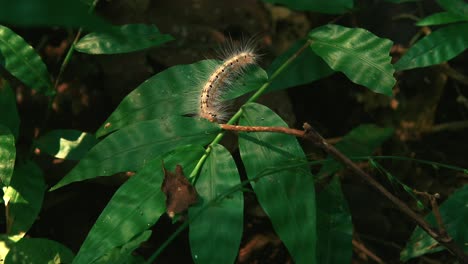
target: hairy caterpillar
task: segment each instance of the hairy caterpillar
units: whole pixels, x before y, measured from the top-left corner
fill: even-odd
[[[232,81],[240,76],[248,66],[256,63],[258,56],[255,52],[253,41],[244,42],[237,48],[231,43],[223,52],[223,61],[220,65],[216,66],[210,74],[208,79],[204,83],[199,96],[198,107],[198,116],[210,120],[208,121],[220,123],[224,121],[227,117],[225,111],[226,107],[224,103],[221,99],[223,92],[230,88]]]

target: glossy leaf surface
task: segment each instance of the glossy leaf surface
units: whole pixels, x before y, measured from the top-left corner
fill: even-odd
[[[441,63],[450,60],[465,50],[468,46],[468,27],[468,23],[464,23],[458,24],[449,25],[440,29],[439,29],[415,43],[403,56],[395,65],[395,69],[400,71],[415,68],[424,67]]]
[[[13,172],[15,163],[16,155],[15,139],[8,128],[0,124],[0,178],[2,186],[9,186]]]
[[[42,238],[24,238],[12,245],[12,246],[5,259],[5,264],[43,264],[41,263],[55,264],[72,263],[74,255],[70,249],[59,243],[54,241]]]
[[[316,215],[314,185],[314,180],[307,165],[277,171],[252,183],[253,188],[260,204],[270,219],[276,232],[285,245],[296,263],[316,263]],[[269,169],[301,161],[306,162],[306,157],[295,137],[279,133],[254,132],[256,133],[239,133],[239,150],[249,179],[253,179]],[[249,103],[243,107],[243,114],[240,120],[240,125],[249,126],[288,126],[283,120],[268,108],[259,104]]]
[[[334,177],[327,187],[317,194],[317,229],[318,241],[317,245],[318,263],[325,264],[332,264],[351,263],[353,250],[352,244],[353,226],[350,212],[346,201],[341,189],[341,184],[338,178]]]
[[[263,0],[266,2],[281,4],[286,6],[292,9],[303,11],[313,11],[322,13],[335,14],[339,14],[344,13],[352,9],[354,4],[352,0],[331,0],[327,1],[317,0]]]
[[[465,186],[457,190],[442,203],[439,208],[441,216],[444,222],[445,228],[448,233],[460,247],[463,251],[468,252],[468,229],[465,227],[468,222],[468,185]],[[414,231],[409,240],[405,249],[401,253],[400,257],[402,261],[406,261],[412,258],[420,256],[425,254],[437,252],[445,249],[437,242],[420,228],[418,226]],[[437,226],[433,213],[431,213],[424,219],[427,221],[433,226]]]
[[[35,142],[35,146],[42,151],[47,153],[57,158],[71,160],[79,160],[98,142],[96,138],[91,134],[84,132],[76,130],[66,129],[60,129],[58,130],[53,130],[47,133],[42,136]]]
[[[218,125],[202,119],[175,116],[164,119],[157,119],[141,122],[118,131],[110,135],[94,146],[82,160],[58,183],[51,189],[53,190],[73,182],[80,181],[98,176],[109,176],[119,172],[137,170],[143,166],[149,161],[162,154],[184,145],[191,144],[203,145],[209,143],[216,135],[219,131]]]
[[[47,95],[52,95],[54,92],[52,85],[46,66],[39,55],[36,52],[24,39],[5,26],[0,25],[0,52],[5,60],[4,65],[5,69],[29,87]]]
[[[189,209],[189,218],[194,220],[190,224],[189,236],[192,255],[195,263],[234,263],[238,254],[243,230],[243,194],[239,191],[228,195],[222,199],[217,198],[234,187],[240,184],[240,177],[234,160],[228,150],[220,145],[214,145],[211,154],[205,162],[195,186],[199,194],[200,202]]]
[[[439,12],[441,13],[436,13],[422,19],[417,22],[416,25],[421,26],[428,26],[445,24],[463,21],[468,19],[466,19],[462,17],[449,12]]]
[[[16,97],[12,88],[7,81],[0,81],[0,113],[8,113],[6,114],[0,114],[0,124],[5,126],[9,129],[16,139],[18,138],[20,121],[19,115],[17,109],[16,101]]]
[[[333,70],[342,72],[353,82],[366,87],[375,92],[384,94],[388,96],[392,96],[392,89],[396,82],[393,76],[394,71],[389,54],[392,44],[391,40],[380,38],[365,29],[357,28],[349,28],[337,25],[330,24],[317,28],[309,33],[309,37],[312,41],[311,47],[313,51],[323,59]]]
[[[468,4],[466,1],[462,0],[437,0],[438,4],[444,8],[446,10],[452,13],[468,19]]]
[[[135,24],[124,25],[115,27],[113,33],[107,33],[103,32],[99,33],[91,33],[81,38],[75,46],[76,50],[84,53],[93,54],[110,54],[127,53],[161,45],[173,39],[173,37],[167,34],[161,34],[155,25]]]
[[[9,187],[5,190],[3,198],[4,202],[8,205],[7,234],[11,236],[15,235],[22,236],[27,232],[35,221],[41,208],[45,190],[45,184],[42,171],[36,164],[30,161],[16,167]]]
[[[74,261],[75,264],[84,263],[91,263],[99,258],[114,248],[121,247],[152,226],[166,210],[165,201],[165,197],[161,189],[164,176],[162,165],[163,160],[166,169],[173,170],[177,164],[181,165],[185,171],[191,171],[195,166],[199,159],[204,154],[204,149],[199,146],[190,146],[178,149],[149,161],[142,169],[119,188],[99,217],[81,247]]]

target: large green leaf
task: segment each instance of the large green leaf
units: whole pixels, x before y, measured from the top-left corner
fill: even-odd
[[[357,28],[349,28],[337,25],[330,24],[317,28],[309,33],[309,37],[312,41],[311,47],[314,52],[327,62],[332,69],[342,72],[352,81],[358,84],[365,86],[375,92],[384,94],[390,96],[392,95],[392,89],[396,82],[393,76],[394,71],[389,54],[392,44],[391,40],[380,38],[365,29]]]
[[[316,263],[316,222],[314,180],[307,165],[303,165],[286,170],[279,171],[252,183],[253,188],[260,204],[270,219],[275,230],[289,251],[296,263],[300,264],[304,263],[311,264]],[[306,160],[305,154],[293,136],[277,133],[254,132],[256,133],[239,133],[239,150],[249,179],[253,179],[267,169]],[[251,126],[288,126],[284,121],[267,107],[252,102],[243,107],[243,113],[240,121],[240,125]]]
[[[161,45],[173,39],[173,37],[167,34],[160,33],[156,26],[152,25],[138,24],[126,24],[128,25],[116,26],[115,28],[115,32],[111,33],[107,33],[103,32],[99,33],[91,33],[85,36],[81,39],[78,42],[74,47],[77,50],[84,53],[93,54],[109,54],[126,53],[140,50]],[[120,34],[115,34],[116,31]]]
[[[141,122],[118,131],[110,135],[93,147],[83,159],[60,182],[53,186],[51,190],[56,189],[73,182],[80,181],[93,178],[97,176],[109,176],[119,172],[137,170],[144,165],[150,160],[160,155],[183,145],[192,144],[203,145],[209,143],[216,135],[219,131],[219,125],[215,124],[203,119],[173,116],[163,119],[157,119]]]
[[[91,31],[107,31],[112,30],[111,25],[99,17],[89,13],[89,6],[79,0],[69,0],[65,1],[59,0],[43,0],[39,1],[35,0],[19,0],[15,1],[5,0],[0,0],[0,23],[21,26],[53,26],[76,27],[74,28],[82,27]]]
[[[19,115],[17,109],[16,101],[16,97],[11,87],[8,82],[0,80],[0,82],[4,85],[0,85],[0,113],[2,113],[0,116],[0,124],[1,124],[9,128],[12,133],[16,139],[18,138],[20,121]]]
[[[24,39],[5,26],[0,25],[0,52],[4,58],[5,61],[4,66],[11,74],[20,80],[30,88],[35,89],[48,95],[52,95],[54,92],[53,88],[46,66],[39,55],[36,52]],[[1,4],[2,8],[1,10],[5,10]]]
[[[7,208],[7,225],[8,235],[13,236],[13,235],[24,236],[35,221],[41,208],[45,190],[45,185],[41,169],[32,161],[27,161],[29,162],[16,167],[10,184],[4,192],[3,199]]]
[[[0,234],[0,264],[4,264],[4,261],[6,256],[15,243],[16,242],[14,238],[8,237],[8,235],[2,234]]]
[[[236,98],[245,94],[252,91],[258,90],[263,84],[267,82],[268,76],[266,72],[260,67],[256,65],[251,65],[239,76],[233,80],[226,90],[223,90],[223,94],[221,96],[222,100],[228,100]]]
[[[465,50],[468,46],[468,27],[468,23],[463,23],[461,24],[457,24],[449,25],[438,30],[423,38],[414,44],[395,65],[395,69],[400,71],[403,70],[428,66],[441,63],[450,60]]]
[[[142,243],[146,241],[151,237],[152,231],[150,230],[146,230],[132,239],[124,245],[120,247],[115,248],[111,250],[102,256],[93,263],[98,264],[142,264],[145,262],[144,257],[132,254],[133,251],[139,247]]]
[[[16,155],[15,140],[13,136],[8,128],[0,124],[0,178],[2,186],[9,186],[13,173]]]
[[[452,13],[463,17],[468,20],[468,3],[465,2],[467,1],[461,0],[437,0],[440,6],[441,6],[446,10]]]
[[[312,11],[331,14],[339,14],[344,13],[352,9],[354,4],[352,0],[330,0],[326,1],[320,0],[263,0],[266,2],[281,4],[293,9],[304,11]]]
[[[5,259],[5,264],[55,264],[72,263],[74,255],[70,249],[59,243],[51,240],[40,238],[24,238],[12,245],[12,246]]]
[[[447,232],[462,249],[468,253],[468,230],[467,226],[468,220],[468,185],[466,185],[456,191],[444,202],[440,205],[439,210]],[[414,231],[409,240],[405,249],[401,253],[400,257],[402,261],[406,261],[412,258],[420,256],[428,253],[432,253],[440,251],[444,249],[441,245],[420,228],[418,226]],[[433,226],[437,226],[433,213],[431,213],[424,219],[427,221]]]
[[[98,141],[93,135],[88,133],[76,130],[66,129],[60,129],[58,130],[53,130],[45,134],[35,141],[35,146],[40,149],[40,150],[60,159],[77,160],[81,159]]]
[[[92,263],[110,250],[124,245],[143,232],[152,226],[166,210],[164,193],[161,190],[164,175],[162,167],[162,161],[167,170],[173,171],[176,165],[179,164],[187,171],[191,171],[195,166],[199,159],[204,154],[204,149],[199,146],[188,146],[163,155],[148,162],[138,173],[133,176],[123,185],[119,189],[112,198],[97,220],[80,249],[73,263],[78,264],[82,263],[85,264]]]
[[[382,128],[372,124],[364,124],[355,128],[343,137],[335,146],[339,150],[345,155],[349,157],[366,156],[370,155],[380,146],[393,135],[394,129],[390,128]],[[333,160],[324,164],[319,173],[321,177],[328,175],[330,175],[343,168],[342,164]]]
[[[324,190],[317,194],[317,231],[318,241],[317,245],[318,263],[323,264],[334,264],[351,263],[352,251],[352,242],[353,228],[352,221],[348,206],[344,196],[342,192],[340,183],[338,178],[334,177],[333,179]]]
[[[215,67],[219,65],[220,61],[210,60],[206,60],[188,65],[180,65],[172,67],[148,79],[123,99],[117,108],[97,131],[95,136],[100,137],[114,131],[134,123],[163,117],[187,114],[193,114],[197,113],[198,107],[197,101],[201,92],[203,81],[207,79]],[[232,93],[228,91],[226,98],[231,99],[251,90],[258,89],[260,83],[264,83],[267,79],[266,74],[260,67],[252,67],[246,74],[243,79],[235,81],[232,85]],[[238,92],[238,87],[244,92]],[[245,82],[245,87],[241,84]]]
[[[467,19],[457,15],[450,12],[439,12],[441,13],[436,13],[422,19],[417,22],[416,25],[421,26],[425,26],[438,25],[451,23],[463,21],[466,21]]]
[[[331,75],[334,71],[318,56],[310,49],[305,49],[301,55],[297,58],[284,70],[277,76],[268,89],[270,91],[279,90],[312,82]],[[296,52],[305,44],[305,40],[300,40],[284,53],[275,59],[268,69],[268,75],[271,76],[280,67]]]
[[[222,145],[213,145],[211,154],[205,162],[201,171],[200,176],[196,184],[196,188],[200,196],[201,202],[189,209],[189,218],[191,219],[197,216],[190,224],[189,236],[192,255],[195,263],[234,263],[239,250],[240,243],[243,230],[243,196],[242,192],[236,192],[220,200],[216,200],[220,195],[240,184],[240,177],[235,162],[229,152]]]

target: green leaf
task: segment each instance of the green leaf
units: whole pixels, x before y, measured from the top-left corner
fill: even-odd
[[[327,62],[330,67],[336,71],[343,72],[352,82],[365,86],[375,92],[384,94],[388,96],[392,96],[392,89],[396,82],[393,76],[394,71],[389,54],[392,44],[391,40],[380,38],[365,29],[357,28],[349,28],[337,25],[330,24],[317,28],[309,33],[309,37],[312,41],[311,47],[314,52]]]
[[[7,234],[11,236],[14,235],[24,236],[35,221],[41,208],[45,190],[45,185],[41,169],[32,161],[27,161],[29,162],[16,167],[10,184],[4,192],[3,199],[7,208]]]
[[[115,248],[105,254],[93,263],[98,264],[143,264],[145,261],[143,257],[132,254],[132,252],[138,248],[142,243],[146,241],[151,237],[152,231],[150,230],[146,230],[132,239],[124,245],[120,247]]]
[[[306,263],[311,264],[316,263],[316,221],[314,185],[314,179],[307,165],[275,172],[251,184],[260,204],[270,219],[276,232],[292,256],[295,262],[299,264]],[[306,161],[306,156],[295,138],[290,135],[275,133],[257,132],[253,133],[239,133],[239,147],[242,160],[245,166],[248,178],[252,179],[268,169],[301,161]],[[252,102],[243,107],[243,113],[240,120],[240,125],[249,126],[279,126],[288,127],[284,121],[267,107]]]
[[[1,124],[9,128],[12,133],[16,139],[18,138],[20,121],[19,115],[17,109],[16,101],[16,97],[11,87],[7,81],[3,81],[3,85],[0,85],[0,113],[5,113],[0,115],[0,124]]]
[[[351,263],[352,253],[352,246],[353,226],[351,217],[347,203],[341,189],[341,185],[338,178],[334,177],[324,190],[317,194],[317,231],[318,241],[317,245],[318,263],[325,264],[334,264]]]
[[[197,101],[203,85],[203,80],[207,79],[215,67],[219,65],[220,61],[210,60],[205,60],[189,65],[180,65],[172,67],[152,77],[144,82],[124,98],[117,108],[97,131],[96,136],[101,137],[111,132],[132,124],[147,120],[172,116],[188,114],[196,114],[198,109]],[[260,67],[252,67],[248,72],[244,79],[234,82],[232,86],[232,93],[229,92],[225,97],[231,99],[251,90],[258,89],[259,83],[263,84],[267,79],[266,74]],[[245,81],[245,87],[241,87],[243,81]],[[236,91],[239,87],[243,92]]]
[[[138,170],[150,160],[160,155],[183,145],[192,144],[202,145],[210,143],[220,130],[218,125],[203,119],[174,116],[164,119],[158,119],[141,122],[118,131],[110,135],[93,147],[88,153],[61,181],[51,188],[52,191],[73,182],[94,178],[97,176],[109,176],[118,172]]]
[[[468,230],[466,227],[466,223],[468,223],[468,185],[465,186],[457,190],[444,202],[439,206],[440,213],[448,233],[461,248],[464,252],[468,252]],[[420,228],[418,226],[414,231],[409,240],[405,249],[401,253],[400,258],[402,261],[406,261],[412,258],[420,256],[425,254],[438,252],[444,249],[441,245]],[[431,213],[424,219],[433,226],[437,226],[433,213]]]
[[[93,135],[88,133],[76,130],[61,129],[57,130],[53,130],[45,134],[35,141],[35,146],[41,150],[57,158],[71,160],[78,160],[82,158],[98,141]]]
[[[266,72],[260,67],[256,65],[251,65],[244,71],[242,75],[232,81],[228,88],[221,97],[222,100],[228,100],[236,98],[241,96],[249,92],[258,90],[263,84],[267,82],[268,76]]]
[[[428,26],[445,24],[463,21],[464,21],[468,20],[464,18],[454,14],[450,12],[439,12],[441,13],[436,13],[424,18],[420,20],[415,24],[418,26]]]
[[[461,24],[457,24],[449,25],[438,30],[423,38],[414,44],[394,66],[396,70],[400,71],[415,68],[424,67],[441,63],[450,60],[465,50],[468,46],[468,27],[468,23],[463,23]]]
[[[16,1],[4,0],[0,0],[0,23],[18,26],[54,26],[73,27],[77,28],[82,27],[91,31],[111,31],[112,29],[110,24],[106,22],[101,18],[88,12],[89,6],[78,0],[69,0],[65,1],[59,0],[43,0],[39,1],[35,0],[22,0]]]
[[[143,232],[151,227],[166,210],[164,193],[161,190],[164,175],[162,167],[162,161],[164,161],[165,168],[172,171],[178,163],[181,165],[185,171],[191,171],[205,151],[201,146],[188,146],[173,151],[158,157],[148,162],[142,169],[119,188],[112,198],[95,223],[81,247],[74,261],[74,264],[84,264],[91,263],[105,254],[112,249],[123,246]]]
[[[195,263],[234,263],[238,254],[243,230],[243,196],[242,192],[236,192],[229,195],[221,200],[216,200],[220,195],[240,184],[240,177],[234,160],[228,150],[220,145],[213,145],[211,154],[205,162],[202,169],[198,180],[195,185],[200,197],[201,202],[189,209],[189,218],[194,219],[190,224],[189,234],[190,244],[193,259]]]
[[[16,241],[13,239],[4,234],[0,234],[0,264],[4,264],[4,261],[6,256],[11,248],[12,248]]]
[[[0,50],[5,60],[5,69],[29,87],[50,96],[55,93],[45,64],[44,63],[41,58],[31,46],[21,37],[8,28],[0,25]],[[3,6],[0,4],[2,6],[2,10],[4,10]]]
[[[78,42],[74,47],[77,51],[89,54],[111,54],[126,53],[146,49],[152,47],[159,46],[174,39],[171,35],[160,33],[158,29],[155,25],[135,24],[129,24],[125,25],[113,27],[116,29],[111,33],[107,33],[103,32],[99,33],[91,33],[85,36],[81,39]]]
[[[15,141],[14,137],[11,133],[8,128],[0,124],[0,178],[2,186],[9,186],[13,173],[15,163],[16,155]]]
[[[366,156],[372,155],[374,151],[393,135],[394,129],[392,128],[382,128],[372,124],[364,124],[355,128],[343,137],[335,146],[339,150],[345,155],[349,157]],[[324,164],[319,173],[320,177],[330,175],[343,168],[342,164],[334,160]]]
[[[74,255],[70,249],[59,243],[54,241],[42,238],[24,238],[12,245],[12,246],[5,259],[5,264],[53,264],[72,263]]]
[[[313,11],[322,13],[333,14],[341,14],[346,12],[353,8],[353,0],[331,0],[327,1],[317,0],[263,0],[266,2],[280,4],[284,5],[292,9],[304,11]]]
[[[408,2],[417,2],[421,0],[384,0],[387,2],[398,4]]]
[[[444,8],[446,10],[452,13],[468,19],[468,3],[465,2],[467,1],[461,0],[437,0],[438,4]]]
[[[300,56],[293,61],[289,66],[276,77],[268,89],[268,91],[272,91],[284,89],[309,83],[331,75],[334,71],[318,56],[310,49],[307,49],[302,52]],[[268,69],[268,76],[271,76],[280,67],[296,52],[304,45],[306,40],[300,40],[284,53],[275,59]]]

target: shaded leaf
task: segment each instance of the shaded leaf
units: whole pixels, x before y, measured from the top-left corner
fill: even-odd
[[[160,33],[157,27],[153,25],[137,24],[129,24],[125,25],[114,27],[114,31],[111,33],[100,32],[102,33],[91,33],[80,39],[74,47],[77,51],[90,54],[111,54],[126,53],[146,49],[152,47],[159,46],[169,41],[174,39],[171,35]]]
[[[344,73],[352,82],[365,86],[375,92],[384,94],[388,96],[392,96],[392,89],[396,82],[393,76],[394,71],[389,54],[392,44],[391,40],[380,38],[365,29],[357,28],[349,28],[337,25],[330,24],[315,29],[309,33],[309,37],[312,41],[311,48],[318,55],[333,69]]]
[[[162,154],[184,145],[191,144],[203,145],[209,143],[216,135],[219,131],[219,125],[202,119],[175,116],[164,119],[157,119],[141,122],[118,131],[108,136],[92,148],[87,154],[61,181],[50,189],[53,190],[74,182],[93,178],[99,176],[109,176],[119,172],[137,170],[143,166],[149,161]]]
[[[463,18],[450,12],[439,12],[441,13],[436,13],[424,18],[420,20],[415,24],[418,26],[425,26],[438,25],[451,23],[463,21],[468,19]]]
[[[364,124],[355,128],[343,137],[335,146],[341,152],[348,157],[367,156],[371,155],[374,151],[393,135],[394,129],[392,128],[382,128],[372,124]],[[320,177],[330,175],[343,168],[342,164],[334,160],[324,164],[319,173]]]
[[[41,150],[57,158],[71,160],[78,160],[82,158],[98,141],[93,135],[88,133],[76,130],[66,129],[60,129],[58,130],[53,130],[45,134],[35,141],[35,146]]]
[[[5,60],[4,65],[5,69],[29,87],[50,96],[55,93],[45,64],[44,63],[41,58],[31,46],[21,37],[5,26],[0,25],[0,52]],[[2,7],[1,11],[5,8],[0,4]]]
[[[468,252],[468,230],[466,227],[466,223],[468,223],[468,185],[465,186],[457,190],[444,202],[440,205],[439,210],[447,232],[462,249],[466,252]],[[400,258],[402,261],[406,261],[412,258],[420,256],[425,254],[437,252],[445,249],[442,246],[419,227],[416,227],[409,240],[405,248],[401,253]],[[433,213],[431,213],[424,219],[433,226],[437,226]]]
[[[86,264],[91,263],[101,257],[112,249],[123,246],[140,234],[151,227],[165,211],[165,198],[163,193],[160,188],[163,180],[163,174],[162,161],[168,167],[174,167],[179,164],[188,171],[192,170],[204,152],[203,148],[199,146],[188,146],[173,151],[158,157],[150,161],[137,173],[119,188],[112,198],[95,223],[81,247],[74,261],[75,264]]]
[[[318,263],[323,264],[332,264],[351,263],[353,249],[352,245],[353,227],[351,216],[347,203],[341,189],[341,185],[338,178],[334,177],[324,190],[317,194],[317,231],[318,241],[317,245]]]
[[[292,9],[304,11],[312,11],[330,14],[339,14],[344,13],[352,9],[354,4],[352,0],[331,0],[327,1],[315,0],[263,0],[266,2],[275,3],[284,5]]]
[[[166,211],[170,218],[174,218],[175,214],[179,214],[185,212],[189,207],[197,202],[198,194],[194,187],[188,180],[184,174],[183,169],[180,165],[176,165],[175,173],[168,171],[163,166],[164,175],[164,179],[161,188],[166,197]]]
[[[10,249],[15,243],[16,241],[13,239],[4,234],[0,234],[0,264],[3,264],[6,256],[8,253]]]
[[[12,133],[16,139],[18,138],[20,121],[19,115],[17,109],[16,101],[16,97],[11,87],[8,82],[0,80],[1,85],[0,86],[0,113],[5,113],[0,115],[0,123],[8,128]]]
[[[228,191],[235,186],[240,184],[240,177],[234,160],[229,152],[222,145],[213,145],[211,154],[205,162],[196,185],[201,201],[196,205],[189,208],[189,218],[194,220],[190,222],[189,237],[192,256],[195,263],[234,263],[239,250],[243,228],[243,196],[242,192],[236,192],[229,195],[223,199],[217,200],[219,196]]]
[[[73,27],[77,28],[82,27],[91,31],[111,31],[112,29],[110,24],[106,22],[101,18],[88,12],[89,6],[79,0],[69,0],[65,1],[59,0],[43,0],[39,1],[35,0],[19,0],[15,1],[5,0],[0,0],[0,23],[18,26],[54,26]]]
[[[41,208],[45,190],[45,185],[41,169],[31,160],[26,163],[16,167],[9,187],[4,192],[3,199],[7,208],[7,234],[11,236],[14,235],[24,236],[35,221]]]
[[[172,67],[152,77],[144,82],[124,98],[117,108],[97,131],[95,136],[100,137],[134,123],[153,119],[186,114],[195,114],[198,110],[197,100],[203,84],[203,80],[207,79],[214,68],[220,64],[220,61],[210,60],[205,60],[189,65],[180,65]],[[252,73],[245,76],[245,79],[237,80],[241,83],[234,82],[231,89],[232,93],[228,92],[225,97],[231,99],[251,90],[258,89],[258,83],[264,83],[267,79],[266,74],[260,67],[252,67],[247,73]],[[240,87],[243,83],[245,80],[246,87]]]
[[[267,73],[260,67],[256,65],[250,65],[243,73],[242,75],[234,79],[227,89],[221,96],[222,100],[228,100],[233,99],[248,93],[254,91],[258,90],[263,84],[267,82],[268,78]]]
[[[450,60],[465,50],[468,46],[468,27],[468,23],[464,23],[460,24],[449,25],[433,32],[429,35],[423,38],[414,44],[395,65],[395,69],[400,71],[415,68],[424,67],[441,63]]]
[[[93,263],[98,264],[132,264],[145,263],[144,257],[134,255],[131,253],[135,250],[144,242],[150,238],[152,231],[150,230],[146,230],[140,234],[124,245],[113,249],[101,257]]]
[[[59,243],[54,241],[42,238],[23,238],[12,246],[5,259],[5,264],[42,264],[46,263],[51,264],[55,264],[72,263],[74,255],[70,249]]]
[[[0,178],[2,186],[9,186],[13,172],[15,163],[16,155],[15,140],[13,136],[8,128],[0,124]]]
[[[408,2],[417,2],[421,0],[384,0],[384,1],[398,4]]]
[[[302,165],[286,170],[278,171],[251,184],[260,204],[270,219],[276,232],[287,248],[296,263],[316,263],[316,237],[314,180],[307,165]],[[305,155],[294,136],[277,133],[254,132],[256,133],[239,133],[239,150],[249,179],[253,179],[269,168],[275,168],[282,164],[297,163],[297,161],[306,161]],[[288,126],[285,122],[268,108],[259,104],[249,103],[243,107],[243,114],[240,120],[240,124],[246,126]]]
[[[318,56],[310,49],[307,49],[302,52],[300,56],[293,61],[290,65],[277,76],[268,89],[268,91],[272,91],[279,90],[312,82],[331,75],[334,71]],[[304,45],[306,40],[300,40],[284,53],[275,59],[268,69],[268,75],[271,77],[274,72],[280,67],[296,52]]]
[[[452,13],[463,17],[468,20],[468,3],[465,2],[467,1],[461,0],[437,0],[438,4],[441,6],[446,10]]]

